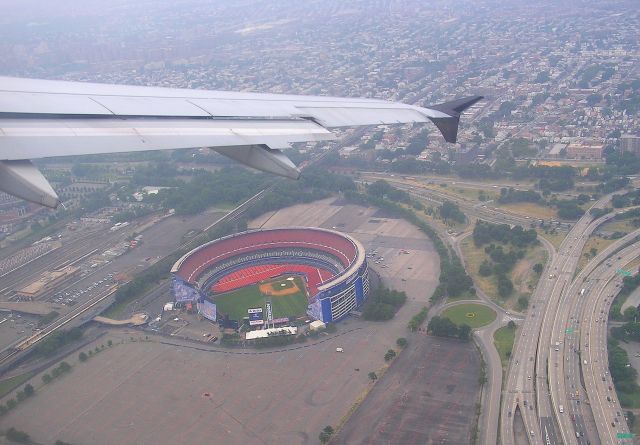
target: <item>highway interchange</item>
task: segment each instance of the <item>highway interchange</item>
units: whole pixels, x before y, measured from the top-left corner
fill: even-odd
[[[640,256],[640,246],[636,242],[640,229],[608,245],[576,275],[579,261],[588,238],[598,227],[616,215],[610,213],[596,220],[587,212],[571,229],[556,252],[548,242],[543,240],[549,256],[544,272],[531,297],[528,313],[519,324],[510,364],[504,377],[502,390],[495,382],[502,377],[500,360],[482,348],[490,370],[489,394],[483,399],[493,407],[482,415],[482,443],[523,444],[523,436],[516,434],[516,419],[522,419],[529,444],[596,444],[633,443],[628,439],[621,439],[618,435],[629,431],[608,371],[607,344],[607,321],[609,309],[621,282],[614,272]],[[5,296],[37,271],[76,263],[122,239],[124,233],[112,233],[96,242],[95,231],[88,229],[86,233],[76,235],[74,243],[65,243],[62,247],[3,277],[3,290]],[[496,223],[518,224],[526,227],[536,220],[514,213],[450,195],[431,188],[416,187],[416,181],[382,175],[367,175],[363,181],[368,182],[381,178],[419,198],[438,204],[447,199],[457,202],[468,216]],[[17,351],[72,321],[85,319],[81,315],[109,298],[115,288],[106,287],[97,294],[86,299],[46,329],[30,337],[17,340],[0,360],[0,364],[11,356],[11,351]],[[594,204],[594,208],[605,208],[611,198],[609,194]],[[467,234],[446,237],[454,246]],[[492,335],[492,331],[482,332],[483,342],[487,343]],[[480,295],[483,300],[491,302],[486,296]]]
[[[498,443],[492,438],[498,436],[501,444],[529,443],[534,444],[618,444],[633,443],[627,438],[629,430],[608,372],[607,341],[607,324],[609,309],[621,282],[614,272],[640,256],[640,245],[636,243],[640,230],[634,231],[605,248],[576,275],[578,265],[586,242],[597,228],[614,217],[616,213],[609,213],[595,220],[588,211],[571,229],[556,252],[545,243],[550,255],[541,279],[531,298],[528,313],[519,327],[503,389],[499,423],[492,420],[493,415],[485,416],[483,443]],[[477,203],[426,187],[420,187],[418,181],[386,174],[371,174],[363,177],[364,183],[384,179],[400,189],[437,204],[446,199],[456,202],[470,216],[496,223],[520,224],[526,227],[533,220],[506,211]],[[516,419],[522,419],[527,440],[516,434]],[[594,204],[593,208],[605,208],[613,195],[607,195]],[[489,434],[494,429],[499,429],[497,435]],[[498,364],[489,362],[490,367]]]

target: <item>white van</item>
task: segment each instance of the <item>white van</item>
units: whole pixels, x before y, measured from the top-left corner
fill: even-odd
[[[344,352],[343,348],[339,347],[337,347],[336,350],[336,352],[342,353]]]

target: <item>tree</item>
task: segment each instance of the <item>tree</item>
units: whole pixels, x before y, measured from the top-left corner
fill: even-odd
[[[14,398],[10,399],[5,403],[7,403],[7,407],[9,410],[13,409],[17,406],[17,402]]]
[[[26,384],[23,390],[24,392],[27,397],[31,397],[35,392],[35,391],[34,387],[30,384]]]
[[[437,316],[434,316],[430,321],[427,328],[429,332],[436,336],[445,337],[459,337],[459,329],[449,318],[445,318]]]
[[[392,349],[389,349],[385,354],[384,359],[386,362],[390,361],[396,356],[396,352]]]
[[[529,302],[527,298],[528,297],[522,296],[518,298],[518,305],[520,309],[526,309],[528,306]]]
[[[112,340],[108,340],[107,345],[108,347],[112,347],[113,343]]]
[[[368,378],[373,381],[377,380],[377,374],[374,372],[369,372],[368,374]]]
[[[509,296],[513,291],[513,284],[510,279],[506,277],[503,273],[498,276],[498,292],[501,297],[505,298]]]
[[[637,312],[638,312],[637,308],[633,306],[629,306],[631,307],[626,308],[623,315],[624,319],[628,321],[634,321],[637,316]]]
[[[465,216],[457,204],[448,200],[445,200],[440,208],[440,216],[445,220],[452,220],[459,223],[465,223]]]
[[[334,430],[332,426],[328,425],[323,429],[323,432],[325,432],[329,434],[329,435],[333,435],[335,431]]]
[[[514,321],[512,320],[510,320],[507,325],[508,328],[512,330],[514,330],[516,327],[516,325]]]
[[[491,263],[486,259],[480,264],[479,269],[479,271],[480,275],[485,277],[491,275],[493,271],[492,268]]]
[[[42,376],[42,380],[44,384],[46,384],[50,383],[52,379],[51,375],[47,373]]]
[[[79,355],[79,360],[82,362],[86,362],[88,358],[87,354],[85,352],[81,352]]]
[[[543,272],[544,266],[540,263],[536,263],[533,267],[534,272],[538,274],[539,275]]]
[[[320,434],[319,439],[322,444],[328,443],[334,433],[334,429],[330,426],[326,426]]]
[[[467,340],[467,341],[471,338],[471,334],[472,330],[470,326],[466,324],[462,324],[459,328],[459,338],[463,340]]]
[[[71,365],[65,361],[63,361],[59,364],[59,368],[63,373],[71,370]]]
[[[23,443],[29,443],[30,439],[29,435],[26,433],[22,431],[16,430],[13,426],[6,431],[5,435],[7,439],[14,442]]]
[[[406,347],[408,343],[406,338],[400,337],[402,338],[398,338],[396,342],[397,346],[402,347],[400,348],[404,348]]]

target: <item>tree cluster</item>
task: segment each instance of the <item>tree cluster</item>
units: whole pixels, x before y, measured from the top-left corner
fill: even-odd
[[[427,307],[423,307],[417,314],[412,317],[408,324],[408,328],[413,332],[417,330],[422,324],[426,319],[428,314],[428,309]]]
[[[529,202],[536,203],[540,202],[542,198],[539,193],[531,190],[517,190],[512,187],[508,188],[502,188],[500,191],[500,197],[498,198],[498,202],[503,204],[519,202]]]
[[[383,321],[391,319],[397,311],[406,301],[407,297],[405,292],[393,290],[380,285],[369,298],[369,300],[365,306],[363,312],[363,316],[365,320],[376,321]]]
[[[620,195],[614,195],[611,200],[611,203],[614,208],[618,208],[627,207],[633,205],[640,205],[640,189],[637,189],[630,192]]]
[[[479,247],[494,242],[498,242],[506,244],[511,244],[517,247],[524,247],[537,244],[537,232],[533,229],[526,230],[520,225],[512,227],[507,224],[495,224],[478,220],[473,231],[473,237],[475,245]]]
[[[76,327],[68,330],[58,330],[41,341],[34,347],[35,353],[45,357],[49,357],[53,355],[66,345],[81,338],[84,332],[80,328]]]
[[[471,338],[471,328],[469,325],[463,324],[459,327],[448,318],[444,317],[434,316],[430,321],[428,325],[428,332],[435,336],[444,337],[460,338],[461,339],[467,341]]]
[[[392,359],[396,357],[397,354],[396,353],[393,349],[389,349],[385,354],[384,356],[384,360],[387,362],[391,361]]]
[[[411,197],[407,192],[397,189],[384,180],[379,180],[367,186],[367,194],[375,198],[382,199],[387,199],[394,202],[399,202],[408,203],[411,201]]]
[[[636,382],[637,372],[633,367],[628,366],[629,360],[627,352],[619,346],[617,340],[613,339],[609,339],[608,344],[608,351],[609,367],[613,383],[615,385],[621,406],[626,407],[633,406],[634,397],[640,393],[640,387]]]
[[[558,200],[554,202],[557,209],[558,216],[563,219],[572,220],[578,219],[584,215],[585,211],[581,208],[576,200]]]
[[[622,305],[627,298],[640,284],[640,274],[638,272],[633,276],[627,276],[623,278],[623,284],[621,290],[615,298],[612,304],[610,311],[610,318],[614,320],[622,320],[623,316],[621,313],[621,309]]]
[[[457,204],[448,200],[444,200],[444,201],[440,207],[439,212],[443,220],[448,221],[453,221],[459,223],[464,223],[466,219],[464,213],[462,212]]]
[[[16,398],[8,399],[6,407],[4,404],[0,404],[0,416],[3,416],[9,412],[10,410],[15,408],[18,404],[31,397],[35,394],[35,388],[30,384],[26,384],[23,389],[19,390],[16,394]]]
[[[331,439],[335,431],[334,430],[331,426],[326,426],[319,435],[319,439],[322,444],[324,444],[328,443]]]
[[[71,371],[72,367],[67,362],[63,361],[57,367],[52,370],[51,374],[46,373],[42,376],[42,380],[44,384],[48,384],[55,379]]]

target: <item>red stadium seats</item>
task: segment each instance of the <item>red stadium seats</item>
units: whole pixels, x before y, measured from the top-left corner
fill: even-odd
[[[330,271],[324,269],[306,265],[296,264],[264,264],[257,266],[251,266],[231,273],[225,276],[212,286],[211,290],[216,293],[223,293],[260,282],[267,279],[287,274],[298,275],[302,275],[305,277],[308,290],[312,299],[317,293],[317,287],[325,281],[333,277],[334,274]]]
[[[279,229],[275,230],[254,231],[227,238],[202,247],[184,260],[177,271],[177,275],[192,284],[208,269],[215,264],[228,258],[249,253],[260,250],[278,248],[299,248],[323,251],[338,259],[346,269],[356,258],[357,252],[356,246],[348,239],[334,233],[311,229]],[[327,277],[317,282],[326,281]],[[253,270],[254,268],[242,269],[246,270]],[[312,270],[308,275],[313,276]],[[295,267],[311,267],[309,266],[299,266]],[[312,267],[310,269],[321,270]]]

